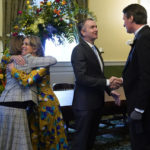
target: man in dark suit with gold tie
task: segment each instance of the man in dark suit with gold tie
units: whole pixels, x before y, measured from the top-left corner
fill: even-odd
[[[73,49],[71,60],[75,76],[76,81],[75,84],[74,96],[72,105],[76,123],[76,133],[73,142],[72,146],[72,150],[91,150],[94,142],[100,119],[102,110],[104,103],[104,91],[106,90],[109,95],[111,94],[111,90],[110,90],[109,86],[110,84],[112,88],[116,88],[120,82],[119,80],[117,81],[115,77],[109,78],[111,79],[106,79],[103,72],[103,60],[100,53],[94,44],[94,41],[97,39],[98,35],[98,31],[97,26],[94,20],[89,18],[84,20],[78,24],[78,28],[79,32],[81,35],[81,40],[79,44]],[[112,96],[116,96],[116,100],[118,100],[118,94],[112,92],[114,95]],[[113,81],[116,81],[116,84],[113,83]]]
[[[147,24],[147,13],[144,7],[138,4],[132,4],[123,9],[123,13],[124,27],[126,27],[128,33],[134,33],[135,36],[133,44],[123,72],[123,84],[127,101],[127,105],[129,116],[129,125],[131,140],[132,150],[150,150],[150,30],[149,26],[145,25]]]

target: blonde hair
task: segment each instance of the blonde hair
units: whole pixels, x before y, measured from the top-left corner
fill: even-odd
[[[44,51],[40,38],[38,36],[34,36],[33,35],[25,37],[29,40],[29,43],[32,48],[38,50],[36,52],[36,56],[44,56]]]

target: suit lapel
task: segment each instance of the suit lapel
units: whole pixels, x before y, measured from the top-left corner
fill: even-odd
[[[136,45],[136,44],[143,33],[147,32],[147,28],[148,30],[149,28],[147,25],[145,26],[137,33],[136,38],[133,43],[132,46],[131,50],[128,57],[126,64],[124,68],[123,73],[125,72],[128,66],[132,59],[133,53],[134,51],[135,53]]]
[[[101,68],[99,62],[99,61],[92,48],[83,40],[82,40],[79,42],[83,45],[81,46],[84,46],[86,51],[85,52],[88,58],[92,58],[90,60],[94,62],[92,63],[96,64],[94,65],[100,67],[101,70]],[[104,66],[103,60],[101,56],[99,51],[97,50],[99,55],[101,60],[102,60],[103,66]],[[97,47],[95,48],[97,49]]]
[[[131,62],[134,50],[135,50],[136,38],[131,46],[131,49],[129,54],[125,65],[124,70],[125,71],[129,63]]]
[[[103,69],[104,67],[104,62],[100,52],[96,46],[95,46],[99,55],[100,58],[103,65]]]

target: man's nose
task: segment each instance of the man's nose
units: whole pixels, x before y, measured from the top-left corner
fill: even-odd
[[[98,28],[95,28],[95,31],[98,31]]]

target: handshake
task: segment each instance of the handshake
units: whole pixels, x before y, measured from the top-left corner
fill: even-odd
[[[115,90],[119,88],[123,83],[123,79],[122,78],[118,78],[113,76],[109,79],[109,86],[111,89],[111,95],[114,99],[115,100],[115,104],[119,106],[121,105],[120,94],[116,91]]]
[[[112,76],[109,80],[110,85],[109,86],[110,88],[114,90],[119,88],[123,83],[123,79],[121,78],[116,77]]]

